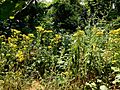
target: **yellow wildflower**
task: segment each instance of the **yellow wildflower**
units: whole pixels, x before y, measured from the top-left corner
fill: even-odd
[[[8,37],[8,42],[11,43],[19,41],[17,40],[19,39],[15,38]]]
[[[12,43],[9,44],[11,48],[16,49],[17,47],[17,45]]]
[[[55,34],[55,38],[58,39],[62,38],[61,37],[59,34]]]
[[[53,46],[48,46],[48,49],[51,49],[52,47]]]
[[[55,38],[52,40],[56,43],[60,43],[59,42],[61,38],[62,37],[58,34],[55,34]]]
[[[26,40],[30,40],[30,37],[24,34],[23,35],[23,39]]]
[[[61,40],[61,35],[57,34],[54,35],[56,36],[52,39],[50,40],[55,43],[59,43]]]
[[[49,33],[54,31],[50,30],[45,30],[44,32],[45,32]]]
[[[103,31],[99,31],[95,34],[98,36],[102,36],[104,34]]]
[[[19,50],[16,55],[17,61],[20,62],[24,61],[25,60],[23,52],[20,50]]]
[[[8,42],[11,42],[11,37],[8,37]]]
[[[34,34],[28,34],[29,37],[34,38],[35,37]]]
[[[112,64],[116,63],[118,61],[116,60],[112,60]]]
[[[36,28],[38,32],[44,31],[44,27],[43,29],[41,26],[39,26],[37,27]]]
[[[28,36],[26,36],[26,40],[30,40],[30,37]]]
[[[11,16],[8,18],[13,19],[14,19],[14,16]]]
[[[75,37],[79,37],[84,35],[85,34],[84,31],[80,30],[76,32],[76,34],[75,32],[73,36]]]
[[[120,34],[120,29],[116,29],[118,30],[112,30],[108,33],[111,35],[116,35]]]
[[[15,29],[11,29],[11,31],[15,34],[20,34],[21,32]]]

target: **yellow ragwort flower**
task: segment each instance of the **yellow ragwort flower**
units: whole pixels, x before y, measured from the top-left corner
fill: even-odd
[[[24,34],[23,35],[23,39],[26,40],[30,40],[30,37]]]
[[[103,31],[99,31],[95,34],[98,36],[102,36],[104,34]]]
[[[61,37],[61,35],[57,34],[55,34],[55,38],[58,39],[62,38]]]
[[[76,34],[75,32],[73,36],[76,37],[80,37],[84,35],[85,34],[84,31],[80,30],[76,32]]]
[[[39,26],[37,27],[36,28],[38,32],[44,31],[44,27],[43,29],[41,26]]]
[[[11,30],[13,33],[14,34],[20,34],[22,32],[15,29],[11,29]]]
[[[13,19],[14,19],[14,16],[11,16],[8,18]]]
[[[120,34],[120,29],[116,29],[118,30],[112,30],[108,33],[111,35],[116,35]]]
[[[17,45],[12,43],[9,44],[11,48],[16,49],[17,47]]]
[[[8,41],[9,43],[13,43],[14,41],[14,43],[18,41],[18,38],[10,37],[8,37]]]
[[[20,50],[19,50],[16,55],[16,58],[18,62],[21,62],[25,60],[23,52]]]
[[[54,31],[51,30],[46,30],[43,32],[50,33]]]
[[[48,46],[48,49],[51,49],[52,47],[53,46]]]
[[[28,37],[34,38],[35,37],[34,34],[28,34]]]

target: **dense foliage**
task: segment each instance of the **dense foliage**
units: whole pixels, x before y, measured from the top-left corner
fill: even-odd
[[[110,90],[108,89],[115,90],[120,88],[120,52],[120,13],[119,9],[120,1],[118,0],[54,0],[49,3],[41,1],[33,0],[1,0],[0,3],[0,68],[0,90],[47,90],[52,90],[50,89],[59,90]]]

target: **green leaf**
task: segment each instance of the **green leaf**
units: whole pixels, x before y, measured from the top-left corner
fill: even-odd
[[[16,3],[10,0],[7,0],[1,4],[0,7],[0,19],[5,19],[9,17],[11,14],[12,16],[12,12],[15,8]]]
[[[4,19],[2,20],[9,18],[10,16],[14,16],[15,13],[23,8],[23,4],[24,5],[26,1],[18,0],[20,1],[14,0],[7,0],[1,4],[0,5],[0,19]]]

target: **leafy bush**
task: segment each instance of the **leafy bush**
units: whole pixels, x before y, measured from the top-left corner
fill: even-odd
[[[37,32],[37,37],[36,37],[32,34],[24,35],[26,34],[21,34],[21,32],[15,29],[11,30],[12,34],[7,40],[5,36],[4,35],[0,36],[1,47],[0,52],[1,52],[0,57],[0,67],[1,65],[0,72],[1,88],[6,89],[11,89],[15,90],[19,88],[20,89],[25,88],[23,87],[27,85],[24,85],[25,81],[29,83],[31,80],[36,79],[42,80],[42,83],[46,89],[69,89],[79,89],[86,89],[98,89],[104,85],[108,88],[118,88],[119,84],[119,63],[120,65],[119,58],[119,53],[120,55],[119,46],[119,39],[120,29],[115,30],[111,30],[109,33],[96,27],[86,29],[85,31],[79,30],[73,34],[70,35],[66,33],[67,34],[56,34],[54,31],[50,30],[44,30],[42,27],[38,26],[37,28],[36,26]],[[48,84],[46,83],[49,82]]]

